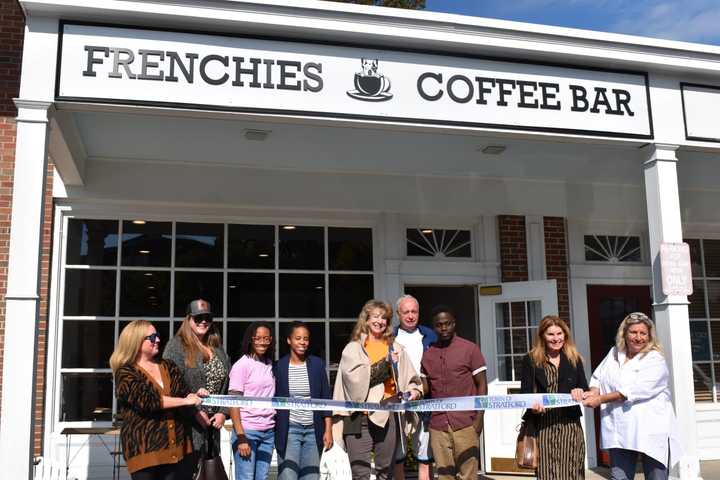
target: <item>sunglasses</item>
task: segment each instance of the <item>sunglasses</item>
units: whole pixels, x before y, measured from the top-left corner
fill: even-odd
[[[209,323],[208,324],[213,322],[213,317],[207,314],[200,314],[202,315],[193,316],[191,317],[195,324],[199,324],[203,322]]]
[[[145,339],[150,341],[153,344],[159,342],[160,338],[160,336],[158,333],[154,333],[150,335],[144,337]]]

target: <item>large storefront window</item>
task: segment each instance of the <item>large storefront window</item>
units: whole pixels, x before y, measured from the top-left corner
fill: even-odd
[[[222,331],[225,347],[234,362],[238,357],[243,334],[251,321],[264,320],[273,323],[278,357],[288,352],[285,339],[290,322],[300,319],[309,323],[312,337],[311,352],[326,360],[332,377],[361,306],[374,295],[372,228],[287,225],[258,225],[130,220],[103,220],[70,218],[68,222],[63,282],[60,421],[111,421],[113,412],[112,374],[107,363],[121,330],[132,320],[142,318],[153,322],[165,344],[179,326],[189,301],[200,296],[210,301]]]
[[[693,280],[693,295],[689,297],[689,310],[695,395],[696,401],[720,401],[720,393],[717,388],[720,381],[720,240],[702,239],[685,240],[690,246]]]

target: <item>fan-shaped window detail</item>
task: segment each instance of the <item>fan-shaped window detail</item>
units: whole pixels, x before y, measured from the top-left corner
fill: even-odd
[[[584,235],[585,257],[586,261],[593,261],[615,263],[641,262],[641,249],[639,236],[592,235]]]
[[[410,228],[406,230],[407,250],[407,256],[450,258],[472,258],[471,237],[470,230],[443,229],[423,228]]]

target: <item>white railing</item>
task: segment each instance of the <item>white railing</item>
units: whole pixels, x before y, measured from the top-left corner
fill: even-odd
[[[66,470],[64,465],[56,465],[51,462],[46,462],[43,457],[37,457],[34,462],[33,469],[33,480],[65,480]]]

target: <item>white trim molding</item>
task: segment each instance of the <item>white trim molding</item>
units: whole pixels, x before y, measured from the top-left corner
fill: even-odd
[[[48,159],[48,121],[52,111],[52,102],[17,99],[18,110],[12,204],[7,282],[3,372],[2,383],[2,415],[0,419],[0,470],[9,478],[25,480],[31,478],[32,468],[36,353],[36,333],[40,304],[39,299],[41,244],[44,219],[43,210]]]

